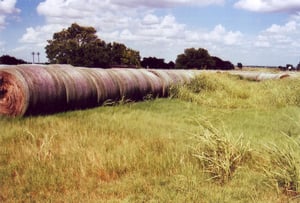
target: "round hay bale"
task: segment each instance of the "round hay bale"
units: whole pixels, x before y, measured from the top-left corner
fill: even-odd
[[[51,74],[47,71],[45,67],[41,66],[27,66],[25,69],[24,66],[21,66],[16,69],[22,74],[26,81],[28,86],[29,92],[29,104],[27,109],[26,114],[33,115],[43,113],[51,113],[56,111],[57,107],[57,102],[60,101],[57,84]]]
[[[135,69],[123,69],[119,68],[113,69],[87,68],[74,67],[69,65],[53,64],[55,65],[44,65],[29,64],[17,66],[6,66],[0,68],[0,114],[12,116],[18,116],[51,113],[75,109],[89,108],[103,104],[105,101],[110,100],[114,101],[122,99],[139,100],[143,99],[150,94],[154,96],[167,96],[171,86],[189,82],[199,72],[186,70],[157,70]]]
[[[119,85],[117,80],[111,76],[112,75],[107,72],[107,70],[98,68],[87,68],[89,69],[85,69],[86,73],[88,74],[95,86],[97,90],[97,102],[99,105],[104,103],[106,101],[115,101],[120,98],[120,90]]]
[[[18,71],[16,67],[11,67],[9,68],[2,68],[0,71],[0,114],[2,115],[13,116],[13,117],[18,116],[22,116],[26,113],[29,103],[29,91],[27,83],[25,79],[22,74]]]
[[[89,76],[90,75],[80,68],[75,67],[69,68],[71,67],[65,67],[57,68],[53,67],[54,70],[55,68],[56,73],[61,74],[61,78],[64,83],[64,85],[66,89],[66,95],[67,109],[78,109],[82,108],[82,109],[96,106],[98,103],[97,89],[92,80]]]
[[[16,66],[5,70],[9,75],[17,81],[14,83],[23,83],[17,87],[22,87],[19,91],[25,93],[20,94],[23,98],[25,95],[27,103],[22,105],[23,111],[15,114],[12,116],[23,115],[32,115],[44,113],[50,113],[62,110],[57,108],[61,107],[59,106],[60,102],[62,102],[64,98],[60,96],[59,92],[65,92],[60,89],[60,85],[56,79],[46,70],[45,66],[30,65],[23,66]],[[6,94],[11,96],[14,93],[10,92],[12,93]],[[4,74],[4,79],[6,76]],[[15,104],[19,104],[18,102]],[[22,100],[22,98],[19,99]]]
[[[274,79],[281,79],[287,77],[289,77],[289,74],[284,74],[268,73],[259,73],[257,77],[257,81],[260,81]]]
[[[163,96],[163,90],[164,85],[162,79],[160,78],[152,72],[149,71],[145,69],[139,69],[139,71],[143,73],[145,77],[148,81],[150,83],[151,89],[151,93],[153,97]]]
[[[182,70],[165,70],[170,76],[172,79],[172,85],[174,85],[183,84],[187,78],[185,78]]]
[[[169,92],[169,88],[175,83],[173,83],[173,79],[165,70],[157,69],[150,69],[149,71],[157,76],[162,82],[162,96],[167,96]]]
[[[277,77],[279,77],[279,79],[283,79],[289,77],[291,77],[291,75],[287,74],[281,74]]]
[[[238,75],[240,78],[252,81],[260,81],[274,79],[281,79],[286,77],[290,77],[290,75],[286,73],[270,73],[246,71],[231,71],[230,74],[234,75]]]
[[[148,75],[146,74],[142,71],[139,70],[141,69],[126,69],[135,77],[137,84],[138,88],[138,92],[135,94],[136,98],[134,99],[139,100],[140,100],[144,98],[146,96],[150,94],[153,94],[151,84],[149,78],[148,80]]]
[[[184,82],[187,83],[191,81],[191,79],[193,79],[197,74],[197,72],[193,70],[177,70],[177,71],[181,76]],[[200,73],[199,71],[198,74]]]
[[[50,66],[48,67],[57,68],[73,68],[75,67],[69,64],[51,64],[47,66]]]
[[[108,73],[117,81],[120,89],[120,93],[121,99],[126,99],[137,100],[139,96],[139,89],[137,79],[131,72],[126,69],[107,69]]]
[[[240,78],[252,81],[258,81],[258,79],[259,73],[255,72],[245,72],[239,71],[241,72],[233,72],[230,74],[238,75]]]

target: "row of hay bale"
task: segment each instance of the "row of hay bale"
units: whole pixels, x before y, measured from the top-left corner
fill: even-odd
[[[76,109],[81,109],[93,107],[101,105],[106,101],[116,101],[122,99],[141,100],[150,94],[154,97],[163,97],[168,95],[168,90],[171,85],[181,84],[189,81],[199,72],[191,70],[157,70],[135,69],[112,69],[84,68],[74,67],[67,65],[20,65],[16,66],[2,67],[0,70],[0,115],[17,116],[46,114]]]
[[[105,102],[110,101],[117,101],[123,99],[129,99],[134,101],[141,100],[150,95],[153,97],[167,97],[170,86],[181,84],[188,82],[197,75],[209,71],[191,70],[131,69],[116,68],[112,69],[88,68],[75,67],[68,65],[19,65],[17,66],[5,66],[0,67],[0,115],[17,116],[45,114],[70,110],[89,108],[101,105]],[[225,73],[237,75],[244,79],[259,81],[269,79],[279,79],[290,76],[285,73],[275,74],[271,73],[239,71],[230,71]],[[218,73],[221,71],[214,71]]]
[[[287,73],[280,73],[282,72],[276,73],[261,72],[255,71],[231,71],[230,74],[235,75],[237,75],[243,79],[249,80],[252,81],[260,81],[274,79],[282,79],[286,77],[290,77],[291,75]]]

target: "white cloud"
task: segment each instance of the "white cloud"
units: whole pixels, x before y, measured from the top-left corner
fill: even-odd
[[[299,27],[296,21],[290,21],[283,25],[273,24],[270,27],[263,31],[258,36],[255,41],[255,46],[257,47],[264,48],[268,48],[272,47],[274,49],[282,49],[290,47],[294,43],[292,42],[298,41],[298,37],[297,36],[299,32]]]
[[[19,41],[22,43],[27,44],[38,44],[45,45],[47,40],[52,38],[53,33],[56,32],[57,32],[63,29],[63,26],[56,24],[49,24],[49,25],[34,27],[36,28],[31,27],[27,28],[26,31],[26,32]]]
[[[38,5],[37,12],[46,18],[46,25],[35,27],[30,27],[26,29],[26,33],[21,37],[20,42],[30,47],[36,44],[41,47],[46,45],[46,41],[52,38],[53,33],[68,27],[75,22],[84,26],[94,26],[98,32],[99,37],[107,42],[115,41],[123,43],[132,48],[140,51],[142,56],[154,56],[164,58],[167,60],[175,60],[176,55],[182,53],[184,49],[190,46],[197,47],[204,47],[208,49],[217,50],[223,46],[239,44],[243,36],[239,31],[228,31],[223,25],[217,25],[212,31],[201,31],[189,29],[185,24],[178,22],[176,18],[172,14],[162,15],[155,14],[155,7],[162,6],[197,5],[220,4],[224,2],[223,0],[180,0],[144,1],[130,0],[126,1],[114,0],[105,0],[101,1],[95,0],[89,0],[85,1],[79,0],[45,0]]]
[[[228,31],[220,24],[216,26],[215,27],[211,32],[207,33],[204,35],[204,39],[209,41],[218,42],[222,44],[229,45],[231,45],[238,44],[242,37],[242,33],[238,31],[234,32],[232,31]]]
[[[16,5],[16,0],[1,0],[0,3],[0,28],[4,28],[6,23],[6,17],[9,15],[20,12],[20,10],[15,7]]]
[[[275,24],[274,24],[269,28],[265,31],[267,32],[274,33],[289,33],[293,32],[297,30],[297,22],[295,21],[291,21],[282,26]]]
[[[300,1],[298,0],[238,0],[240,1],[236,2],[234,6],[237,8],[243,9],[256,12],[271,12],[286,11],[290,12],[291,11],[299,11],[300,9]]]
[[[144,17],[142,21],[142,24],[146,25],[150,25],[159,23],[159,18],[156,16],[152,14],[148,14],[145,16]]]
[[[182,37],[183,34],[185,29],[185,25],[181,24],[179,24],[176,20],[174,16],[170,15],[166,15],[166,16],[160,18],[156,16],[157,20],[155,24],[154,21],[151,25],[147,24],[141,24],[137,29],[136,33],[143,38],[147,38],[149,40],[154,37],[159,38],[163,38],[174,39]]]
[[[0,54],[3,55],[4,54],[6,50],[5,49],[5,45],[6,43],[4,41],[0,41]]]
[[[1,16],[3,14],[10,14],[16,11],[15,4],[16,6],[16,0],[1,0],[0,3],[0,12]]]
[[[274,61],[278,65],[285,65],[280,63],[281,60],[290,61],[286,63],[293,63],[293,60],[297,60],[300,55],[300,41],[299,37],[300,31],[300,27],[299,22],[295,20],[297,18],[294,18],[287,23],[282,25],[274,24],[260,33],[254,40],[254,46],[260,49],[255,51],[261,54],[262,59],[264,55],[267,59],[272,57]]]
[[[47,44],[47,40],[52,39],[54,31],[55,32],[61,31],[64,27],[62,25],[58,24],[49,24],[47,25],[34,27],[30,27],[26,29],[26,33],[19,39],[19,41],[22,45],[12,50],[11,51],[12,54],[21,58],[22,58],[22,54],[27,53],[31,53],[32,51],[39,52],[41,53],[40,58],[42,63],[47,61],[45,54],[43,52],[44,48]],[[27,61],[32,61],[31,55],[27,54],[25,58],[23,55],[23,58]]]
[[[111,3],[127,7],[133,7],[131,6],[138,7],[145,7],[156,8],[160,8],[164,7],[164,8],[168,7],[185,6],[192,6],[190,5],[197,6],[217,5],[223,4],[226,1],[222,0],[125,0],[127,1],[121,0],[111,0]]]
[[[253,44],[257,47],[262,48],[269,48],[271,46],[269,42],[267,41],[262,41],[264,40],[260,41],[257,41]]]

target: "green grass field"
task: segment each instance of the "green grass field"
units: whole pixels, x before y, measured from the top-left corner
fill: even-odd
[[[289,202],[300,202],[300,80],[287,78],[275,81],[253,82],[241,80],[237,77],[224,74],[204,74],[187,85],[172,88],[170,98],[158,99],[135,103],[128,103],[38,117],[14,118],[0,118],[0,202]]]

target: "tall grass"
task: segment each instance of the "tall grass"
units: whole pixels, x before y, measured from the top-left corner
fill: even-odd
[[[208,173],[211,179],[215,180],[222,184],[229,182],[233,177],[236,170],[243,165],[243,162],[246,162],[250,158],[251,160],[251,149],[248,143],[243,143],[240,136],[237,140],[230,140],[230,134],[224,129],[220,130],[216,128],[209,122],[201,118],[198,122],[199,128],[199,132],[193,136],[194,143],[196,143],[192,147],[191,155],[198,159],[200,165],[204,172]]]
[[[282,192],[288,195],[295,196],[300,195],[300,166],[299,155],[300,157],[299,150],[300,144],[299,140],[295,140],[287,135],[283,135],[285,136],[285,142],[276,145],[276,144],[271,143],[265,146],[265,150],[261,153],[266,153],[265,157],[266,161],[265,160],[266,166],[261,166],[267,178],[266,184],[276,189],[277,193]]]
[[[282,107],[288,105],[293,105],[300,106],[300,78],[288,78],[280,80],[271,80],[259,82],[251,82],[241,79],[237,76],[234,76],[224,73],[215,74],[207,73],[198,76],[188,84],[183,86],[173,87],[171,93],[173,97],[179,98],[184,100],[211,107],[224,108],[258,108],[263,109],[271,107]]]
[[[296,200],[299,190],[299,176],[294,177],[293,164],[298,168],[299,149],[282,135],[283,132],[296,142],[300,137],[300,109],[297,100],[298,96],[291,97],[299,88],[297,80],[283,80],[258,83],[240,80],[234,77],[221,74],[213,75],[204,75],[207,84],[198,89],[199,85],[188,84],[182,89],[174,89],[178,98],[170,99],[159,99],[137,103],[125,103],[118,105],[101,107],[83,111],[75,111],[46,116],[9,119],[0,117],[0,202],[286,202],[292,198]],[[192,98],[179,97],[184,89]],[[282,95],[280,100],[272,99],[272,95]],[[229,99],[227,95],[241,95]],[[281,154],[292,159],[279,158]],[[279,89],[288,89],[284,94]],[[285,175],[283,177],[274,175],[278,173]],[[272,87],[278,90],[272,90],[266,87]],[[284,163],[286,168],[279,168]],[[287,156],[287,151],[292,156]],[[199,117],[203,118],[195,121]]]

